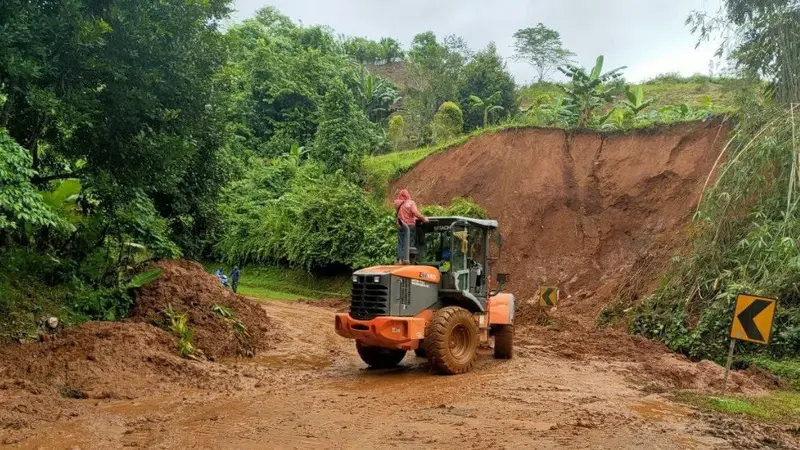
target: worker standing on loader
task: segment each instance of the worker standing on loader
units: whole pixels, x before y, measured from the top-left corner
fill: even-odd
[[[428,222],[428,219],[418,211],[416,204],[411,198],[410,193],[404,187],[400,192],[394,201],[394,205],[396,212],[396,217],[398,229],[397,264],[403,264],[406,252],[405,243],[406,233],[409,233],[409,245],[413,247],[416,241],[416,224],[417,220]]]

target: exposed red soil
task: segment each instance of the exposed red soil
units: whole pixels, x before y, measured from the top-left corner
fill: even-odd
[[[163,270],[159,278],[138,292],[132,320],[158,324],[166,324],[167,318],[164,311],[170,306],[175,313],[188,313],[190,327],[194,333],[192,343],[211,359],[235,356],[251,356],[269,346],[269,320],[265,312],[257,305],[238,296],[231,291],[223,288],[216,277],[207,273],[199,263],[182,260],[178,261],[161,261],[151,267]],[[232,320],[227,320],[212,309],[218,305],[233,310],[237,319],[246,327],[246,332],[237,332]]]
[[[469,197],[488,210],[491,217],[498,219],[505,243],[494,271],[511,273],[508,290],[517,294],[521,321],[534,314],[527,311],[539,285],[555,285],[561,288],[561,311],[585,324],[593,324],[602,307],[622,292],[633,299],[652,289],[654,281],[670,258],[685,240],[687,227],[706,180],[728,137],[729,125],[716,121],[687,124],[656,131],[639,131],[628,134],[605,134],[587,131],[569,132],[553,129],[523,129],[479,136],[459,147],[428,157],[393,183],[392,191],[407,186],[416,201],[422,204],[448,204],[456,196]]]
[[[58,416],[71,413],[69,398],[96,399],[136,398],[176,386],[193,388],[226,389],[231,380],[214,376],[218,368],[178,357],[178,339],[165,329],[169,328],[164,311],[168,305],[177,313],[187,313],[189,326],[193,333],[192,344],[210,359],[252,355],[268,348],[276,339],[275,334],[269,334],[270,322],[263,309],[223,288],[215,277],[206,273],[200,264],[188,261],[162,261],[153,266],[162,270],[159,278],[138,293],[132,319],[122,322],[90,322],[53,335],[44,335],[41,341],[0,347],[0,429],[19,429],[41,420],[56,420]],[[237,331],[233,323],[212,310],[216,304],[230,309],[246,328],[246,332]]]

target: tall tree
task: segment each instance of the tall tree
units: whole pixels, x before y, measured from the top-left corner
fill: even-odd
[[[35,174],[32,181],[43,188],[49,180],[77,177],[96,202],[92,208],[111,220],[136,219],[120,213],[126,205],[150,203],[148,211],[155,205],[160,213],[176,219],[172,224],[204,222],[196,213],[214,197],[218,185],[217,152],[222,147],[224,124],[219,120],[222,99],[214,77],[225,61],[224,40],[217,25],[229,12],[229,0],[178,2],[132,1],[99,2],[84,0],[46,1],[9,0],[0,2],[0,85],[7,88],[8,102],[0,110],[0,127],[6,127],[11,137],[29,152]],[[125,228],[115,222],[117,231]]]
[[[554,72],[558,66],[568,63],[575,54],[565,48],[561,40],[560,33],[540,23],[536,26],[518,30],[514,35],[515,59],[530,63],[536,70],[538,75],[538,82],[542,82]]]
[[[477,53],[463,69],[462,78],[459,88],[459,96],[461,107],[466,113],[464,119],[466,131],[469,131],[484,125],[484,108],[476,108],[471,97],[478,97],[482,102],[501,108],[492,108],[493,113],[497,114],[501,112],[512,113],[517,109],[518,105],[515,93],[516,87],[512,76],[506,69],[505,63],[499,54],[494,43],[489,43],[485,49]]]
[[[404,53],[400,44],[396,39],[387,37],[383,37],[379,43],[382,49],[382,56],[387,64],[403,58]]]
[[[347,175],[355,174],[365,153],[365,133],[367,126],[367,120],[361,111],[356,109],[356,104],[351,92],[342,81],[336,80],[329,85],[320,107],[320,122],[316,134],[311,157],[323,163],[329,171],[334,172],[341,170]]]
[[[409,130],[412,138],[416,139],[418,144],[427,141],[431,138],[429,124],[440,105],[446,101],[452,101],[458,98],[458,81],[461,75],[461,71],[469,57],[469,50],[464,40],[455,36],[447,36],[441,43],[433,32],[429,31],[415,36],[408,54],[408,70],[406,83],[407,95],[405,107],[409,112]]]
[[[775,94],[779,100],[787,103],[800,101],[800,30],[800,0],[724,0],[720,9],[715,15],[710,15],[705,12],[693,12],[686,21],[699,36],[701,41],[708,40],[719,31],[723,39],[718,51],[718,56],[729,55],[740,68],[747,68],[750,72],[774,82]]]

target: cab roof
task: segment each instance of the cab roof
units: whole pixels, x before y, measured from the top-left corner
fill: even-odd
[[[495,229],[499,226],[497,220],[490,220],[471,218],[464,217],[458,216],[442,216],[440,217],[429,217],[428,219],[432,222],[449,224],[454,222],[461,221],[467,222],[473,225],[489,229]]]

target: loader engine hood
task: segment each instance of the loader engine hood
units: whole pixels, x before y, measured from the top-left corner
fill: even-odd
[[[385,316],[396,316],[403,317],[414,316],[425,310],[435,306],[438,301],[439,284],[441,280],[441,273],[435,267],[410,265],[412,266],[379,266],[362,269],[355,272],[352,277],[353,284],[350,309],[350,315],[354,318],[360,320],[370,320],[376,317]]]
[[[362,269],[354,272],[354,276],[381,275],[392,275],[403,278],[414,279],[430,282],[438,284],[441,280],[441,273],[435,267],[418,265],[405,265],[403,266],[378,266]]]

